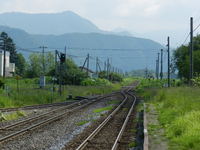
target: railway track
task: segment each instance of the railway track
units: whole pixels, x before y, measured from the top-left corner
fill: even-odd
[[[10,125],[4,126],[0,128],[0,143],[2,143],[6,141],[11,139],[29,132],[40,127],[50,123],[58,120],[73,112],[85,107],[97,101],[111,96],[116,93],[113,93],[108,95],[97,97],[99,98],[95,98],[88,100],[88,99],[65,106],[62,107],[55,110],[50,111],[44,114],[42,114],[38,116],[26,119],[27,120],[20,121]]]
[[[80,143],[76,150],[103,150],[117,150],[120,145],[120,142],[122,138],[122,136],[124,132],[130,117],[131,113],[132,113],[137,99],[134,95],[129,93],[129,92],[133,87],[133,86],[125,89],[126,90],[121,91],[122,96],[123,94],[124,99],[120,105],[100,124],[82,143]],[[135,86],[139,83],[135,83],[134,85]]]
[[[0,112],[8,112],[21,110],[25,110],[38,109],[47,108],[59,106],[68,105],[74,103],[75,100],[72,101],[60,102],[48,104],[44,104],[34,105],[19,107],[11,108],[0,108]],[[92,99],[90,98],[84,98],[87,99]],[[98,97],[93,97],[95,98],[99,97],[97,96]]]

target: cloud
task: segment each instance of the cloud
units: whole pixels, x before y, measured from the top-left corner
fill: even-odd
[[[150,33],[155,35],[155,39],[161,39],[162,36],[172,33],[175,37],[177,32],[177,37],[181,37],[185,35],[185,31],[189,30],[189,17],[194,15],[195,19],[195,25],[200,23],[200,12],[199,8],[200,2],[199,0],[0,0],[0,12],[4,12],[17,11],[33,13],[55,12],[59,12],[69,10],[73,11],[95,23],[99,27],[106,30],[110,30],[121,27],[129,30],[134,32],[145,33]],[[160,36],[157,36],[159,32]]]

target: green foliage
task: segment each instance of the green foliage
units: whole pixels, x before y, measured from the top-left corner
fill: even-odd
[[[11,63],[15,63],[17,59],[17,54],[15,45],[11,37],[9,37],[7,33],[3,32],[0,34],[0,38],[4,39],[3,40],[3,44],[0,48],[4,50],[5,48],[5,50],[10,52],[10,61]]]
[[[76,124],[76,125],[81,126],[89,122],[88,120],[83,120],[85,121],[81,121]]]
[[[25,76],[29,78],[33,78],[38,77],[43,74],[43,55],[41,54],[32,54],[29,56],[28,65],[27,63],[27,68]],[[54,67],[55,69],[54,56],[52,53],[47,53],[44,57],[45,67],[45,75],[49,73]]]
[[[39,86],[38,81],[39,83],[39,78],[26,79],[22,79],[22,78],[18,80],[19,86],[19,92],[17,89],[17,80],[14,78],[7,78],[3,81],[6,85],[9,88],[6,90],[0,89],[0,107],[16,107],[30,105],[40,104],[44,104],[54,102],[60,102],[65,101],[69,94],[73,94],[73,97],[78,96],[82,96],[97,95],[110,93],[114,91],[118,90],[123,86],[129,85],[131,83],[136,79],[129,78],[125,78],[122,83],[112,83],[112,85],[109,81],[102,79],[98,79],[100,83],[94,87],[89,85],[85,86],[79,86],[71,85],[63,86],[63,94],[60,96],[58,92],[58,85],[55,85],[55,90],[53,93],[52,88],[51,78],[47,76],[47,86],[43,89],[38,88]],[[103,83],[106,82],[106,84]]]
[[[199,146],[200,140],[200,110],[200,94],[199,96],[200,89],[198,88],[183,87],[179,87],[177,88],[164,89],[154,90],[149,90],[152,94],[153,103],[155,104],[159,113],[159,120],[161,124],[165,129],[165,132],[170,141],[170,149],[175,149],[186,150],[184,149],[196,150],[200,148]]]
[[[200,87],[200,76],[199,75],[195,75],[197,76],[193,78],[192,81],[193,85],[199,87]]]
[[[105,71],[101,71],[103,72],[99,72],[99,78],[104,79],[108,79],[109,81],[116,82],[121,82],[123,79],[121,75],[120,74],[111,72],[112,73],[107,74],[107,72]]]
[[[15,63],[16,69],[16,74],[22,76],[24,76],[25,71],[26,67],[26,61],[22,54],[20,53],[18,54],[17,55],[17,59]]]
[[[108,107],[99,108],[92,111],[95,113],[101,113],[102,112],[111,110],[113,107],[114,106],[106,106]]]
[[[66,68],[62,70],[64,70],[63,77],[63,84],[74,85],[80,85],[83,80],[87,78],[87,74],[79,69],[78,67],[72,60],[68,59],[67,60],[65,65],[67,66],[63,68]]]
[[[112,83],[105,79],[101,79],[99,78],[95,79],[87,78],[88,79],[84,79],[81,83],[81,85],[88,86],[88,85],[93,86],[104,86],[102,85],[107,86],[113,85],[112,84]]]
[[[4,83],[3,79],[0,78],[0,88],[3,88],[5,84],[5,81]]]
[[[118,100],[114,100],[107,102],[107,104],[119,104],[121,102]]]
[[[25,112],[21,111],[17,111],[12,113],[6,114],[4,116],[5,120],[8,120],[6,121],[11,120],[15,120],[20,118],[26,116]]]
[[[174,62],[174,67],[178,69],[179,72],[178,73],[179,77],[188,80],[189,78],[189,45],[185,46],[186,45],[183,45],[176,49],[176,51],[174,53],[173,64]],[[200,41],[200,35],[196,35],[198,36],[194,37],[194,50],[193,54],[194,72],[195,73],[199,74],[200,72]]]

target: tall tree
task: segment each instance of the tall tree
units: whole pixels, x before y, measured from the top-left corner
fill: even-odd
[[[16,74],[22,76],[24,76],[26,65],[26,61],[22,54],[20,52],[18,55],[17,53],[17,58],[15,63],[16,69]]]
[[[3,44],[1,45],[1,49],[5,50],[10,52],[10,61],[11,63],[15,63],[17,59],[17,56],[16,47],[11,37],[9,37],[7,33],[3,32],[0,34],[0,38],[3,40]]]
[[[29,57],[28,64],[27,62],[27,67],[26,76],[29,77],[38,77],[43,74],[43,55],[41,54],[31,54]],[[55,66],[53,65],[55,65],[54,61],[54,57],[52,53],[48,53],[44,56],[45,68],[45,75],[51,71]]]
[[[173,58],[173,64],[176,68],[178,70],[178,74],[180,78],[189,80],[189,49],[189,45],[182,45],[175,50]],[[193,39],[194,49],[193,56],[194,72],[194,76],[199,75],[200,73],[200,41],[200,35],[198,35]]]

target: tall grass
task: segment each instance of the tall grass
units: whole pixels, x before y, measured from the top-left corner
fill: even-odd
[[[38,83],[39,80],[37,78],[35,79],[22,79],[18,81],[19,86],[18,87],[20,88],[17,88],[17,80],[12,78],[8,79],[5,79],[6,86],[6,90],[4,90],[0,89],[0,107],[16,107],[30,105],[40,104],[44,104],[54,102],[59,102],[66,101],[67,98],[70,93],[73,97],[78,96],[86,96],[104,94],[110,93],[113,91],[119,90],[122,86],[127,85],[134,81],[136,79],[128,78],[123,80],[123,82],[119,83],[113,83],[108,85],[90,86],[64,86],[62,95],[60,96],[58,92],[58,85],[56,85],[56,91],[53,92],[52,88],[53,86],[52,84],[48,82],[47,87],[46,85],[45,89],[40,89]]]
[[[162,125],[165,129],[166,136],[170,139],[170,149],[175,150],[199,150],[200,148],[200,93],[200,89],[198,88],[184,87],[179,87],[177,88],[163,89],[157,90],[155,93],[155,88],[152,92],[151,90],[153,97],[153,102],[157,107],[159,114],[159,120]]]

